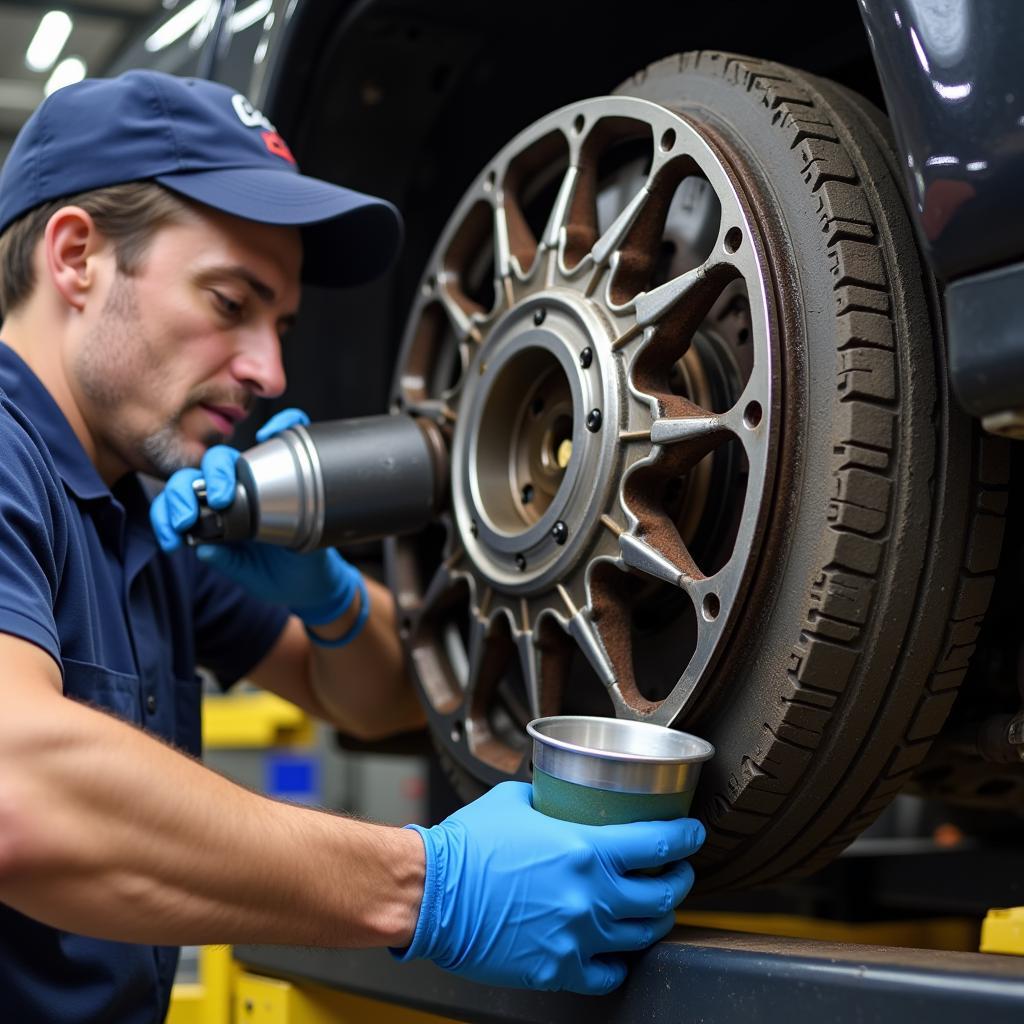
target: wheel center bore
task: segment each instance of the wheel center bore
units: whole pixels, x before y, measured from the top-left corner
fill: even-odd
[[[608,358],[594,358],[592,353],[609,351],[609,328],[594,305],[571,291],[550,290],[530,297],[499,320],[468,370],[452,451],[455,514],[471,560],[498,587],[528,590],[547,585],[571,562],[597,517],[592,510],[603,499],[609,475],[620,410],[614,363]]]
[[[548,348],[538,346],[525,349],[507,363],[491,389],[481,420],[481,434],[477,448],[476,472],[483,512],[497,528],[511,534],[522,532],[537,522],[551,505],[563,481],[571,456],[573,429],[573,394],[561,365]]]

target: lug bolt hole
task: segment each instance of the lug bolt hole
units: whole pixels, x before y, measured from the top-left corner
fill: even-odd
[[[584,369],[589,368],[593,360],[593,350],[589,347],[585,347],[580,353],[579,358],[580,366]]]
[[[478,536],[478,526],[476,521],[472,521],[470,525],[470,533],[474,538]]]
[[[660,141],[660,147],[662,151],[666,152],[670,150],[674,147],[676,140],[676,132],[672,129],[668,129],[662,134]]]
[[[590,411],[586,420],[586,427],[592,433],[600,430],[602,423],[602,415],[601,410],[595,408]]]
[[[495,185],[496,181],[496,173],[493,169],[486,175],[485,186],[488,189],[493,189]]]
[[[742,231],[737,227],[732,227],[727,232],[724,239],[724,246],[727,253],[732,254],[736,253],[740,247],[743,239]]]
[[[523,554],[520,553],[515,555],[515,563],[520,572],[525,572],[527,564],[525,557]]]
[[[455,722],[451,728],[450,737],[453,743],[460,743],[464,736],[464,726],[462,722]]]
[[[522,487],[520,497],[523,504],[528,504],[533,501],[534,493],[534,489],[532,484],[528,483]]]
[[[568,535],[568,529],[566,525],[563,521],[557,521],[552,528],[551,535],[558,545],[562,545],[566,542]]]
[[[585,119],[583,115],[577,115],[573,123],[573,132],[578,135],[582,132],[585,123]]]
[[[702,614],[706,621],[711,622],[718,618],[720,611],[720,602],[718,596],[713,593],[708,593],[704,598],[702,605]]]
[[[541,325],[546,318],[546,310],[543,308],[539,308],[534,311],[533,318],[534,325]]]
[[[749,429],[754,429],[761,423],[763,412],[761,405],[756,400],[749,403],[744,411],[743,419],[745,426]]]

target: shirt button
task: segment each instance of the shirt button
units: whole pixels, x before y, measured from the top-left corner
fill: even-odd
[[[157,706],[157,701],[155,695],[149,694],[146,699],[146,706],[148,713],[153,714],[155,713]]]

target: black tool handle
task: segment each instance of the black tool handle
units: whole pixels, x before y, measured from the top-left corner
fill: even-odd
[[[219,543],[250,540],[255,532],[251,503],[247,491],[240,483],[236,485],[235,497],[231,505],[222,510],[215,510],[208,505],[205,480],[201,478],[193,482],[193,489],[199,502],[200,510],[196,524],[184,534],[186,543],[191,546],[204,543]]]

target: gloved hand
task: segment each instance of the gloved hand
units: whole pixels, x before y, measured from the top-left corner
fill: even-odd
[[[368,600],[359,572],[334,549],[301,554],[281,547],[255,542],[196,546],[196,556],[228,575],[253,594],[269,602],[285,605],[309,626],[331,622],[346,611],[358,590],[364,600],[356,627],[364,623]],[[227,445],[209,447],[202,460],[200,469],[185,469],[175,472],[150,507],[150,521],[162,550],[171,551],[180,546],[182,534],[196,524],[200,506],[192,487],[195,480],[205,479],[208,505],[216,510],[228,507],[234,499],[236,484],[236,464],[240,453]],[[286,409],[273,416],[255,435],[260,443],[298,423],[309,424],[309,417],[299,409]]]
[[[674,926],[674,909],[691,889],[694,871],[682,860],[656,875],[633,874],[639,870],[661,867],[696,853],[704,839],[703,825],[692,819],[598,826],[570,823],[545,816],[532,808],[530,785],[507,781],[430,829],[408,825],[420,833],[426,848],[426,876],[424,894],[413,940],[406,950],[392,951],[402,960],[424,957],[468,978],[490,984],[603,995],[615,988],[625,979],[626,965],[616,953],[641,949],[663,937]]]

